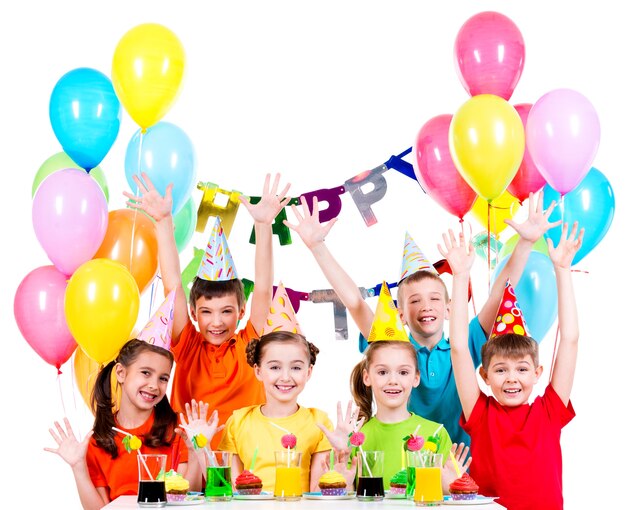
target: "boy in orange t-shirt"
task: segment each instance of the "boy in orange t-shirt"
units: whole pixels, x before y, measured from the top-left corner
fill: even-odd
[[[255,377],[246,360],[245,348],[250,339],[258,337],[257,331],[261,331],[271,303],[273,277],[272,222],[289,200],[286,196],[289,184],[277,196],[280,174],[271,182],[270,174],[266,176],[262,198],[256,205],[241,195],[240,200],[254,219],[256,241],[255,264],[255,285],[250,305],[250,317],[244,328],[236,333],[238,322],[244,317],[246,304],[243,285],[237,274],[218,218],[200,268],[191,288],[189,310],[181,279],[180,264],[174,236],[171,184],[167,189],[164,197],[160,195],[145,173],[141,178],[133,177],[141,194],[137,196],[125,192],[129,206],[143,211],[153,218],[156,223],[160,270],[166,296],[171,290],[176,289],[172,336],[172,350],[175,356],[176,366],[171,395],[172,408],[183,412],[185,403],[193,399],[208,402],[213,410],[218,410],[221,422],[227,420],[235,409],[264,402],[263,386]],[[213,437],[212,446],[216,447],[221,437],[220,432]],[[191,319],[197,322],[197,331]]]

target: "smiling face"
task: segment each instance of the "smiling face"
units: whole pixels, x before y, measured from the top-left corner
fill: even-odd
[[[527,354],[520,358],[515,358],[496,354],[492,356],[486,371],[482,366],[480,372],[485,382],[491,389],[494,396],[502,406],[511,407],[526,404],[532,392],[534,386],[538,381],[544,369],[540,366],[536,366],[530,354]]]
[[[144,411],[150,410],[163,399],[166,393],[172,367],[171,361],[164,355],[150,351],[142,351],[131,364],[126,367],[119,363],[115,367],[117,379],[122,387],[122,400],[121,407],[131,405],[137,410]]]
[[[200,332],[205,340],[211,344],[219,346],[220,345],[234,336],[238,322],[242,319],[245,313],[245,306],[240,307],[237,298],[235,294],[227,294],[220,297],[215,297],[208,299],[203,296],[198,297],[195,302],[195,306],[191,310],[192,318],[197,321]]]

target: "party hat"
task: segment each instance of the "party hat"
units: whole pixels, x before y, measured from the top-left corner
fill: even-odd
[[[176,291],[174,288],[168,295],[165,300],[160,306],[137,336],[137,338],[153,345],[169,350],[171,342],[172,331]]]
[[[238,278],[234,263],[219,217],[216,218],[207,246],[197,273],[197,277],[205,280],[214,281],[224,281],[233,280]]]
[[[262,335],[277,331],[288,331],[294,333],[303,334],[301,330],[294,310],[285,288],[281,282],[277,287],[270,307],[270,311],[266,320],[262,333]]]
[[[421,270],[426,270],[438,275],[437,271],[431,263],[426,258],[423,253],[418,247],[408,232],[405,232],[405,238],[401,274],[399,281],[400,281],[414,273]]]
[[[383,281],[371,329],[368,338],[368,342],[393,340],[400,341],[409,341],[408,337],[402,323],[387,284]]]
[[[510,333],[513,333],[521,335],[530,336],[528,329],[517,300],[513,287],[507,279],[503,295],[495,322],[491,332],[490,338]]]

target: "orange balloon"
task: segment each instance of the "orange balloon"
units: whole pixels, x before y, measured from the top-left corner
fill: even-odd
[[[135,280],[141,294],[150,285],[156,276],[158,267],[158,253],[155,224],[143,213],[128,209],[121,209],[109,212],[108,227],[103,242],[93,258],[106,258],[119,262],[127,268]]]

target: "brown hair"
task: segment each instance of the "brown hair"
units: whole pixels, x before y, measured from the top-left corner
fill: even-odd
[[[225,296],[232,295],[236,297],[238,305],[240,309],[244,306],[246,300],[245,297],[244,287],[242,281],[238,279],[223,281],[210,281],[195,276],[190,292],[189,301],[191,307],[194,309],[198,298],[203,297],[208,300]]]
[[[350,379],[352,396],[359,409],[359,418],[364,417],[366,422],[372,417],[373,411],[373,393],[371,387],[366,385],[363,380],[363,372],[369,370],[370,365],[376,352],[388,347],[401,348],[407,350],[415,364],[416,372],[419,375],[417,352],[411,342],[395,340],[389,341],[378,341],[370,343],[364,352],[364,358],[353,368]]]
[[[111,373],[118,362],[125,367],[131,366],[142,352],[152,352],[165,356],[173,365],[174,359],[172,353],[167,350],[137,339],[130,339],[121,349],[116,360],[110,362],[100,370],[93,388],[91,398],[91,406],[95,411],[94,436],[97,446],[108,452],[115,459],[119,454],[115,440],[116,432],[112,429],[116,424],[113,412],[114,403],[111,393]],[[175,436],[174,429],[177,424],[177,416],[170,405],[166,395],[162,400],[155,405],[155,417],[151,430],[142,440],[145,445],[155,448],[170,445]]]
[[[497,355],[510,359],[518,360],[523,358],[529,354],[535,367],[539,367],[539,361],[538,344],[533,338],[526,336],[513,333],[509,333],[491,338],[482,346],[481,354],[483,369],[487,370],[493,357]]]
[[[398,283],[398,291],[397,295],[399,308],[403,308],[404,290],[405,286],[412,283],[417,283],[423,280],[428,279],[440,282],[443,288],[444,293],[445,303],[450,301],[446,285],[440,276],[428,270],[419,270],[405,278]]]
[[[314,366],[319,349],[312,343],[307,341],[303,335],[286,331],[277,331],[263,335],[258,339],[254,339],[250,341],[246,348],[247,360],[248,364],[253,367],[261,363],[266,346],[273,342],[284,342],[301,343],[309,353],[309,364]]]

